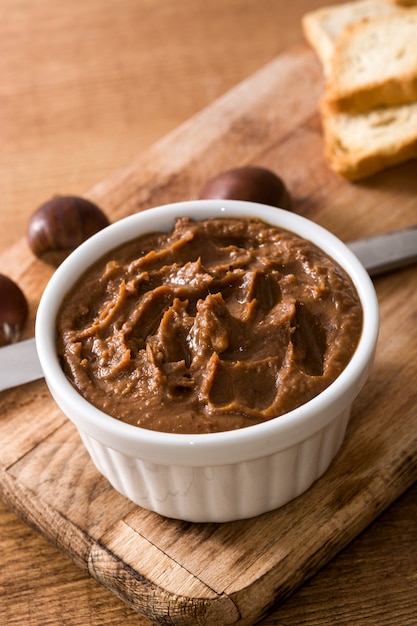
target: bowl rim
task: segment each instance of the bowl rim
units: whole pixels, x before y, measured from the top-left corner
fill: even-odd
[[[266,456],[300,443],[324,428],[350,405],[363,386],[373,359],[379,331],[379,308],[374,286],[368,274],[358,259],[341,240],[318,224],[300,215],[281,209],[251,202],[230,200],[188,200],[183,202],[175,202],[144,210],[121,219],[95,234],[82,244],[55,270],[42,295],[36,316],[35,331],[37,349],[48,387],[56,402],[80,431],[110,448],[147,461],[169,465],[223,465]],[[171,230],[176,217],[187,216],[197,220],[213,217],[256,217],[281,228],[291,231],[315,244],[341,265],[350,276],[358,293],[363,311],[363,327],[357,348],[350,361],[335,381],[316,397],[290,412],[262,423],[231,431],[202,434],[179,434],[154,431],[128,424],[106,414],[89,403],[75,388],[61,369],[55,347],[55,320],[62,298],[89,266],[106,253],[120,244],[147,232]]]

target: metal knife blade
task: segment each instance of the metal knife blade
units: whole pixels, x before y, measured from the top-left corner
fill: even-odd
[[[408,266],[417,261],[417,223],[407,227],[391,231],[352,242],[347,244],[350,250],[356,255],[371,277],[377,276],[390,271]]]
[[[31,338],[8,345],[0,348],[0,391],[15,387],[22,384],[36,380],[43,377],[43,373],[38,356],[35,339]]]
[[[411,226],[352,242],[347,244],[348,248],[356,255],[370,275],[374,276],[415,263],[417,259],[417,224]],[[42,378],[43,374],[36,348],[35,339],[31,338],[0,348],[0,391],[15,387],[28,382]]]

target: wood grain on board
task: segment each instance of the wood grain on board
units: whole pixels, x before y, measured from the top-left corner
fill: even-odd
[[[416,342],[416,268],[411,268],[375,280],[381,311],[381,330],[375,364],[369,381],[355,403],[344,446],[327,472],[309,491],[281,509],[249,520],[224,524],[193,524],[167,519],[136,506],[114,491],[93,467],[74,427],[55,406],[42,380],[1,394],[0,439],[0,497],[12,510],[54,542],[61,550],[139,613],[151,621],[176,624],[252,624],[274,604],[282,602],[315,573],[413,483],[417,475]],[[414,162],[393,168],[360,184],[347,183],[333,174],[323,160],[321,128],[316,106],[323,87],[320,67],[313,53],[303,45],[284,53],[138,157],[131,164],[85,193],[105,210],[112,220],[159,204],[193,198],[202,184],[216,172],[248,162],[277,170],[289,186],[297,212],[321,224],[346,241],[416,222],[417,183]],[[24,239],[0,255],[2,264],[9,266],[29,297],[32,321],[26,334],[33,332],[33,321],[41,292],[52,270],[33,258]]]

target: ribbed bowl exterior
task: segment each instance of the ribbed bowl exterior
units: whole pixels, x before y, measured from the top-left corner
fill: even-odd
[[[327,469],[342,444],[350,414],[350,406],[324,428],[300,443],[271,455],[235,464],[197,467],[157,464],[131,457],[104,445],[90,436],[80,431],[80,435],[96,467],[109,481],[116,490],[140,506],[168,517],[194,522],[223,522],[249,518],[282,506],[307,490]]]

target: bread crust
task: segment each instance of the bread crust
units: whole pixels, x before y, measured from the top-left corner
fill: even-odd
[[[360,112],[383,106],[393,106],[417,100],[417,9],[408,9],[397,14],[370,19],[364,19],[345,27],[335,43],[326,89],[325,99],[328,109],[338,112]],[[377,42],[373,50],[368,43],[374,40]],[[371,67],[369,57],[375,59]],[[362,44],[370,49],[359,49]],[[391,40],[385,36],[391,34]]]
[[[324,155],[331,169],[344,178],[353,181],[359,180],[374,174],[379,171],[417,157],[417,103],[407,104],[396,107],[384,107],[363,113],[335,113],[329,110],[323,100],[320,107],[324,142]],[[360,137],[359,141],[354,140],[356,135]]]
[[[335,43],[346,26],[366,18],[374,18],[386,15],[390,15],[405,10],[389,0],[354,0],[340,5],[333,5],[316,9],[305,14],[302,19],[302,27],[305,38],[315,51],[321,62],[325,76],[330,75]]]
[[[417,0],[387,0],[385,1],[389,2],[394,5],[406,7],[417,7]]]
[[[417,100],[417,76],[410,73],[402,75],[401,79],[393,77],[388,80],[377,82],[372,86],[368,86],[362,90],[355,90],[347,91],[342,94],[336,93],[329,89],[325,97],[330,110],[332,110],[336,113],[341,112],[365,112],[372,109],[384,106],[396,106],[402,104],[410,103]]]

